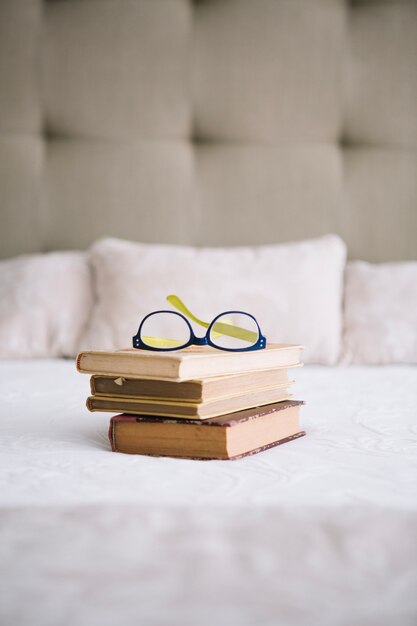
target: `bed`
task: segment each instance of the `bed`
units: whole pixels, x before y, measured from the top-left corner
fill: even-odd
[[[412,367],[336,367],[307,366],[297,372],[296,394],[306,400],[302,418],[307,437],[255,456],[232,462],[202,462],[111,454],[107,436],[107,414],[89,414],[84,405],[89,379],[76,373],[73,360],[1,361],[0,388],[3,404],[1,427],[1,570],[6,582],[0,612],[4,624],[24,625],[195,624],[332,625],[338,624],[407,625],[415,624],[417,564],[417,369]]]
[[[417,623],[417,262],[417,111],[416,35],[417,3],[409,0],[105,0],[0,0],[0,274],[0,571],[0,623],[9,626],[413,626]],[[307,401],[301,416],[307,437],[236,462],[199,462],[112,454],[107,437],[108,415],[87,413],[88,378],[76,373],[73,357],[84,347],[121,347],[143,314],[162,307],[162,297],[177,292],[198,315],[213,315],[242,299],[261,322],[267,338],[278,327],[282,341],[306,343],[305,360],[329,365],[308,365],[297,371],[296,397]],[[274,262],[261,261],[272,253],[248,247],[274,245]],[[310,240],[334,232],[347,246],[330,238],[312,244]]]

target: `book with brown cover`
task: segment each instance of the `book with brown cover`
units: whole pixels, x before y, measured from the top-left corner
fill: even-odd
[[[192,402],[165,400],[157,398],[131,398],[96,396],[89,396],[85,404],[90,411],[118,412],[166,417],[205,419],[231,413],[249,408],[287,400],[292,396],[285,386],[268,388],[232,396],[221,398],[206,402]]]
[[[254,371],[278,368],[286,368],[299,364],[302,346],[290,344],[275,344],[269,343],[264,349],[245,352],[224,351],[206,346],[191,346],[185,349],[168,352],[164,352],[130,349],[114,351],[89,351],[81,352],[77,358],[77,370],[82,373],[99,374],[132,378],[155,378],[165,380],[181,381],[197,379],[212,376],[219,376]]]
[[[95,396],[148,398],[189,402],[205,402],[269,387],[288,386],[295,382],[289,378],[288,369],[280,368],[278,369],[262,370],[217,377],[211,377],[181,382],[152,379],[128,378],[116,376],[93,375],[90,380],[91,394]]]
[[[302,401],[286,401],[249,409],[203,421],[184,419],[164,419],[147,416],[123,415],[113,416],[110,421],[109,435],[112,451],[130,454],[140,454],[154,456],[165,456],[206,460],[213,459],[235,459],[250,455],[302,436],[306,433],[300,429],[299,411]]]

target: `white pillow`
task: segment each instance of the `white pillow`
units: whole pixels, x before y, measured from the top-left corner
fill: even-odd
[[[417,262],[387,263],[375,265],[360,261],[348,263],[346,271],[345,302],[345,321],[343,355],[342,360],[347,363],[379,364],[400,363],[417,363]]]
[[[44,254],[23,256],[0,262],[0,358],[23,357],[47,357],[74,356],[77,352],[81,335],[92,310],[92,284],[87,254],[80,252],[55,252]]]
[[[304,361],[331,364],[338,360],[341,338],[341,310],[343,279],[345,260],[345,245],[337,236],[328,235],[318,239],[286,244],[257,247],[216,248],[198,248],[162,245],[140,244],[114,239],[106,239],[96,242],[90,251],[96,283],[95,287],[98,300],[90,326],[82,342],[83,348],[119,348],[131,345],[131,338],[137,331],[141,318],[153,310],[171,308],[164,298],[171,293],[178,295],[196,316],[209,321],[220,312],[237,308],[255,315],[268,341],[305,344]],[[195,329],[198,335],[204,335],[204,329]]]

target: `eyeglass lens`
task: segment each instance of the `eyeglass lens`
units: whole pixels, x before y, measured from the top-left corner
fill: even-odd
[[[250,347],[256,344],[259,338],[259,332],[258,327],[254,319],[250,316],[244,313],[226,313],[218,318],[210,329],[209,340],[217,347],[232,350],[237,350]]]
[[[157,312],[149,316],[144,322],[141,328],[141,338],[144,343],[149,346],[163,349],[166,348],[180,348],[187,344],[191,337],[190,328],[184,319],[180,316],[174,313],[168,312]]]

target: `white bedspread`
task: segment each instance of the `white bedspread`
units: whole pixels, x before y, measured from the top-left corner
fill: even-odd
[[[397,367],[304,368],[297,371],[296,397],[307,401],[301,418],[308,437],[235,462],[203,462],[123,455],[110,452],[107,436],[108,414],[89,413],[83,405],[89,390],[88,377],[77,374],[71,361],[0,362],[1,415],[0,470],[1,532],[0,563],[3,579],[0,602],[0,624],[7,626],[161,625],[326,626],[342,625],[409,626],[417,624],[417,368]]]

